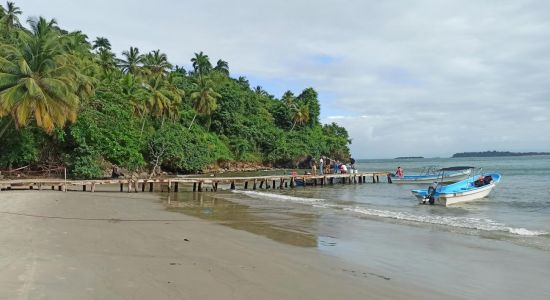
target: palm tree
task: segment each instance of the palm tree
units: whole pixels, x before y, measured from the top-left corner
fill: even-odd
[[[294,110],[293,111],[292,115],[293,125],[290,131],[292,131],[296,124],[298,124],[302,125],[308,121],[309,119],[309,106],[306,104],[301,104]]]
[[[285,92],[282,97],[281,100],[285,105],[287,108],[292,109],[296,109],[295,100],[296,98],[292,92],[288,90],[288,91]]]
[[[221,98],[221,95],[214,91],[212,87],[213,84],[211,80],[206,77],[201,77],[197,82],[193,84],[193,90],[190,95],[195,114],[189,127],[190,130],[192,126],[195,119],[198,114],[205,115],[210,115],[216,110],[217,106],[217,98]]]
[[[195,57],[191,59],[192,64],[195,72],[196,73],[201,77],[207,74],[212,70],[212,66],[209,60],[209,57],[201,51],[200,53],[195,53]]]
[[[98,49],[98,51],[107,50],[111,50],[111,45],[108,39],[104,37],[97,37],[95,41],[94,40],[92,49],[94,50]]]
[[[1,4],[0,6],[0,21],[5,15],[5,10],[3,6]]]
[[[140,68],[143,61],[143,55],[138,54],[140,53],[138,48],[130,47],[129,51],[123,51],[122,55],[127,59],[119,59],[119,66],[122,70],[122,71],[126,73],[130,73],[134,75],[138,75],[140,72]]]
[[[134,75],[130,74],[126,74],[119,80],[122,94],[128,98],[133,110],[134,114],[140,117],[142,122],[141,130],[140,135],[141,136],[143,132],[145,124],[145,117],[149,111],[148,107],[146,91],[143,89],[142,85],[138,79]]]
[[[116,67],[116,59],[115,54],[105,49],[101,49],[98,53],[96,60],[97,64],[99,65],[105,75],[108,73]]]
[[[74,60],[78,63],[85,60],[88,61],[93,61],[93,56],[90,51],[92,45],[87,41],[88,37],[80,31],[75,31],[62,36],[61,39],[64,49],[66,53],[72,55]],[[57,28],[54,32],[58,32]],[[35,23],[35,20],[30,21]]]
[[[161,117],[164,124],[164,118],[167,116],[172,118],[176,116],[176,115],[172,109],[179,108],[183,94],[180,90],[172,86],[168,80],[160,75],[150,78],[145,87],[148,92],[147,104],[150,112],[157,117]]]
[[[12,2],[7,1],[6,9],[3,9],[3,15],[1,19],[0,18],[0,22],[5,29],[8,33],[12,31],[15,28],[20,28],[21,26],[18,16],[22,14],[22,12],[19,7],[15,6],[16,5]]]
[[[229,76],[229,67],[227,62],[221,59],[217,61],[216,67],[214,67],[214,71],[215,70],[228,76]]]
[[[63,127],[66,123],[75,121],[80,100],[77,94],[78,85],[77,78],[79,73],[76,67],[72,64],[68,54],[64,51],[60,35],[54,30],[55,20],[47,21],[42,17],[37,20],[30,20],[31,33],[19,32],[18,47],[7,45],[0,46],[0,117],[10,114],[11,120],[19,128],[27,125],[30,119],[34,119],[38,127],[43,128],[47,133],[51,133],[55,127]]]
[[[160,52],[160,50],[156,50],[149,53],[144,57],[143,62],[144,68],[146,68],[153,77],[160,75],[166,75],[173,66],[168,62],[166,54]]]

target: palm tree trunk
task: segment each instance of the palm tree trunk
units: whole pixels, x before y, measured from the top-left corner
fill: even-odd
[[[290,131],[292,131],[296,124],[296,121],[294,121],[293,125]]]
[[[11,117],[10,119],[3,127],[0,132],[0,137],[1,139],[9,127],[14,121],[13,117],[12,119]]]
[[[145,114],[143,114],[142,117],[142,123],[140,135],[140,140],[143,134],[145,122]]]
[[[197,115],[198,114],[195,114],[189,127],[188,130],[190,130],[192,125],[193,125],[193,123]]]
[[[209,132],[211,125],[211,116],[209,115],[208,119],[207,128],[207,132]]]

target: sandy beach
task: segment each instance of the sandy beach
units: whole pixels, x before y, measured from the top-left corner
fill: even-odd
[[[316,249],[287,245],[253,234],[166,210],[156,194],[144,194],[13,191],[0,193],[0,299],[400,299],[421,298],[426,299],[453,298],[452,295],[441,294],[426,287],[398,281],[346,263],[337,258],[319,253]]]

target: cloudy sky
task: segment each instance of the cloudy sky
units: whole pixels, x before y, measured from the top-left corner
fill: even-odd
[[[171,62],[189,68],[193,52],[204,51],[214,62],[220,58],[228,61],[233,76],[245,75],[254,86],[259,85],[278,98],[289,89],[297,94],[304,88],[312,86],[319,92],[324,123],[335,122],[346,127],[353,139],[351,147],[354,156],[360,158],[389,158],[399,156],[446,157],[456,152],[494,150],[527,151],[550,151],[550,1],[471,1],[420,0],[410,1],[341,1],[323,0],[263,1],[259,0],[219,1],[210,0],[194,1],[159,0],[142,4],[138,1],[14,0],[24,13],[24,17],[41,15],[50,18],[55,17],[63,29],[84,31],[92,40],[97,36],[108,37],[118,55],[132,45],[143,51],[160,49],[167,54]]]

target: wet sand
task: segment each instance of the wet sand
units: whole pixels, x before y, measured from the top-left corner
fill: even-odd
[[[421,299],[452,299],[457,297],[406,281],[383,276],[363,267],[320,253],[317,249],[281,243],[263,236],[166,210],[158,196],[153,194],[97,193],[37,191],[0,192],[0,294],[0,299]]]

